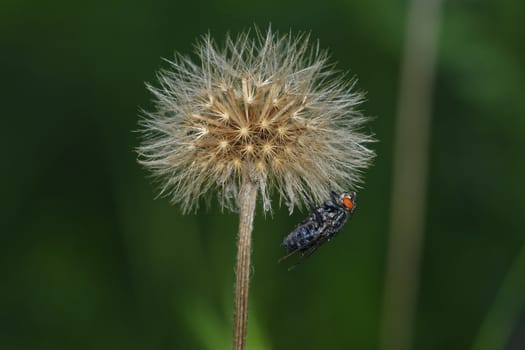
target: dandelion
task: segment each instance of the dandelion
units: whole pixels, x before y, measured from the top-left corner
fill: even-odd
[[[341,192],[357,187],[361,181],[362,171],[369,165],[374,153],[366,147],[373,138],[360,130],[366,120],[357,109],[363,98],[363,94],[352,90],[355,81],[338,75],[329,62],[327,53],[311,42],[308,35],[280,35],[269,30],[265,33],[244,33],[234,38],[227,36],[224,48],[219,48],[209,36],[205,36],[195,48],[200,62],[194,63],[190,58],[178,55],[158,76],[160,87],[147,86],[154,96],[155,111],[146,113],[141,123],[143,141],[138,150],[140,163],[150,170],[159,181],[162,195],[169,196],[173,203],[179,204],[184,212],[196,210],[201,199],[209,199],[212,191],[218,194],[221,207],[239,211],[240,219],[238,246],[234,331],[234,349],[241,349],[245,347],[251,236],[256,198],[261,198],[263,211],[272,211],[271,192],[292,211],[306,203],[320,203],[329,197],[330,190]]]

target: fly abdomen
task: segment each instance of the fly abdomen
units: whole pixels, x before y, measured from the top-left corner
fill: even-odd
[[[301,250],[305,248],[310,246],[311,243],[317,239],[319,235],[318,230],[314,226],[312,222],[308,225],[302,225],[298,227],[289,234],[283,241],[283,245],[289,253],[290,252],[296,250]]]

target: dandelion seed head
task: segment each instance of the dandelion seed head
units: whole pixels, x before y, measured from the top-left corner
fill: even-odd
[[[319,203],[328,198],[330,189],[342,192],[360,185],[363,170],[369,165],[374,154],[367,146],[374,139],[360,130],[366,120],[357,109],[363,98],[363,94],[353,91],[354,80],[347,81],[332,70],[327,54],[319,49],[318,44],[312,44],[307,35],[280,35],[270,30],[266,32],[244,33],[234,38],[227,36],[224,48],[219,48],[209,36],[205,36],[196,47],[199,63],[194,63],[190,58],[179,55],[158,73],[159,86],[147,85],[154,97],[155,110],[147,113],[141,121],[143,140],[138,150],[140,163],[150,170],[161,185],[161,194],[168,196],[186,212],[196,209],[201,198],[210,196],[210,192],[217,191],[222,206],[235,210],[241,183],[248,181],[257,185],[265,211],[271,210],[270,192],[274,190],[290,210],[307,202]]]

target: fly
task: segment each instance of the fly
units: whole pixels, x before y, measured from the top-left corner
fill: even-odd
[[[279,262],[300,251],[301,257],[288,269],[291,270],[312,254],[323,244],[337,235],[347,221],[352,215],[356,208],[356,192],[344,193],[338,196],[334,191],[331,191],[331,198],[325,202],[322,206],[314,208],[310,216],[294,228],[294,230],[285,237],[282,243],[288,254],[279,260]]]

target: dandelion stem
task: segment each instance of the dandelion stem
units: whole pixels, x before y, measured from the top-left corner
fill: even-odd
[[[233,339],[233,350],[244,350],[246,346],[248,306],[249,294],[250,263],[251,251],[251,238],[253,227],[253,222],[256,204],[257,186],[248,180],[243,183],[240,190],[238,202],[239,204],[239,217],[240,221],[239,226],[238,245],[235,288]]]

